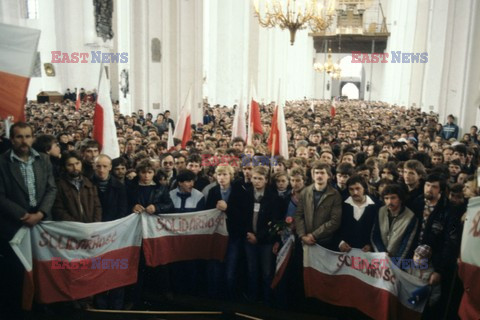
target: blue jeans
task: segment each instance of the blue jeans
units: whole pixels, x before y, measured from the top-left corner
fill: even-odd
[[[228,294],[229,299],[236,299],[236,291],[237,287],[236,286],[237,272],[239,261],[240,256],[243,249],[243,238],[235,238],[229,237],[226,255],[225,260],[226,278]]]
[[[248,272],[248,298],[254,301],[257,301],[259,296],[259,277],[261,277],[261,285],[263,293],[263,299],[266,305],[271,305],[272,293],[271,285],[273,277],[273,266],[274,256],[272,252],[273,244],[252,244],[245,240],[245,248]]]

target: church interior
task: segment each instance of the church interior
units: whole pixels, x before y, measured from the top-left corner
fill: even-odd
[[[332,296],[326,298],[305,282],[306,297],[299,300],[274,295],[274,303],[248,297],[250,265],[248,248],[242,257],[248,262],[237,270],[239,300],[210,296],[210,292],[156,291],[156,284],[177,276],[177,271],[191,271],[193,266],[183,261],[165,271],[149,271],[140,307],[135,300],[136,288],[126,291],[122,310],[85,307],[80,298],[67,305],[33,304],[33,312],[19,319],[437,319],[472,319],[480,310],[471,299],[469,312],[458,312],[462,294],[475,284],[460,281],[460,241],[464,223],[472,223],[468,201],[463,185],[475,180],[471,198],[479,195],[480,116],[480,0],[45,0],[0,0],[0,28],[18,27],[34,29],[39,33],[32,61],[5,61],[4,46],[0,42],[0,74],[17,64],[30,65],[24,106],[27,118],[40,134],[54,135],[63,151],[71,147],[82,152],[82,163],[88,162],[84,153],[89,147],[83,139],[96,138],[94,113],[102,96],[113,103],[112,121],[114,136],[106,137],[106,126],[99,146],[106,149],[114,145],[109,160],[126,159],[126,180],[138,181],[141,171],[135,171],[142,159],[149,157],[155,169],[161,171],[173,201],[175,195],[183,210],[188,203],[176,186],[184,183],[176,160],[202,159],[201,175],[194,170],[195,189],[202,173],[206,181],[200,190],[208,201],[210,184],[215,185],[219,166],[205,164],[206,152],[210,150],[219,159],[250,156],[273,161],[278,155],[280,164],[272,165],[266,179],[276,176],[276,165],[289,171],[285,181],[293,200],[293,172],[298,165],[304,169],[303,179],[317,186],[316,173],[315,160],[329,164],[328,179],[342,197],[341,207],[354,197],[347,181],[341,191],[340,176],[366,173],[364,189],[379,199],[378,206],[393,213],[379,189],[385,175],[402,185],[400,201],[413,197],[406,175],[410,169],[423,180],[415,189],[423,202],[419,207],[401,202],[418,219],[416,240],[404,238],[401,247],[422,238],[428,216],[423,211],[433,210],[423,193],[437,166],[448,173],[446,190],[461,190],[465,193],[462,226],[456,229],[456,254],[448,277],[442,277],[441,308],[421,314],[424,307],[430,311],[425,300],[418,314],[418,294],[404,303],[408,312],[384,308],[397,294],[362,297],[362,286],[352,280],[351,299],[333,290]],[[314,235],[321,228],[298,237],[286,259],[290,263],[287,275],[295,273],[309,259],[296,256],[304,244],[321,242],[322,236]],[[249,242],[261,218],[260,201],[267,197],[267,191],[258,198],[254,184],[241,169],[235,168],[235,177],[255,191],[251,195],[252,206],[253,228],[242,241]],[[204,287],[220,266],[205,263],[194,273]],[[310,196],[314,212],[329,194],[316,188]],[[356,251],[389,256],[391,251],[377,249],[373,241]],[[281,260],[278,246],[270,266],[274,275],[279,274]],[[222,205],[211,206],[227,213],[226,230],[231,228],[224,194],[219,194]],[[343,172],[343,159],[350,156],[355,167]],[[425,165],[422,170],[407,167],[407,163],[417,160]],[[296,284],[282,283],[284,292],[297,292]],[[258,132],[254,120],[253,104],[259,105]],[[373,307],[357,307],[359,301],[368,306],[369,299],[381,301]],[[2,142],[10,124],[1,120]],[[352,222],[359,209],[363,213],[367,204],[353,207]],[[385,223],[390,228],[399,215],[389,215]],[[7,191],[0,185],[0,212]],[[142,253],[136,260],[144,270],[146,255]],[[327,246],[325,256],[343,246],[341,240],[333,249]],[[476,275],[480,274],[480,257],[475,255]],[[314,278],[325,287],[335,284],[319,278]],[[436,166],[434,156],[443,156],[441,165]],[[0,85],[0,98],[10,94]],[[134,209],[135,213],[147,212],[148,206]],[[263,276],[259,258],[257,281]],[[98,175],[91,163],[92,182]],[[419,248],[411,247],[412,262]],[[373,287],[384,288],[380,277]],[[363,278],[376,278],[373,273],[365,272]],[[409,288],[400,286],[396,290],[410,293]],[[61,135],[67,135],[63,150]],[[282,223],[285,230],[292,222]],[[300,198],[294,197],[295,209]],[[104,75],[108,84],[102,87]],[[307,269],[301,276],[310,276]],[[455,201],[449,198],[448,207]]]

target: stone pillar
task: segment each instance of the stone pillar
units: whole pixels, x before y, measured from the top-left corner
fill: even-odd
[[[422,53],[427,52],[428,54],[427,47],[428,35],[429,21],[431,18],[429,14],[429,1],[418,1],[417,8],[415,30],[413,42],[412,53]],[[424,83],[425,72],[428,63],[411,63],[410,90],[408,102],[408,106],[424,107],[422,104],[422,87]]]
[[[464,4],[459,10],[455,10],[455,14],[456,20],[465,21],[464,29],[460,29],[462,25],[458,26],[457,33],[462,33],[466,35],[465,43],[466,45],[464,56],[461,52],[455,61],[465,61],[463,79],[461,89],[458,93],[460,97],[459,101],[460,112],[457,122],[460,128],[460,134],[469,133],[469,128],[473,125],[479,126],[480,110],[480,62],[477,55],[480,51],[480,5],[478,1],[472,0]]]
[[[425,67],[425,72],[422,89],[422,110],[440,112],[442,86],[442,80],[444,76],[444,71],[447,67],[445,63],[445,58],[448,51],[446,49],[449,45],[450,40],[446,38],[448,28],[447,27],[448,16],[450,1],[430,1],[428,33],[428,40],[427,44],[428,60]]]

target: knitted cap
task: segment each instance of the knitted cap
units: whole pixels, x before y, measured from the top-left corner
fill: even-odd
[[[415,253],[419,255],[420,257],[429,259],[431,257],[432,253],[431,247],[427,245],[420,245],[415,249]]]

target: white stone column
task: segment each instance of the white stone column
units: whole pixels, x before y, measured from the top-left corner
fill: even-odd
[[[176,110],[171,109],[173,117],[183,106],[189,90],[192,90],[193,99],[192,124],[196,124],[202,120],[202,106],[203,96],[202,92],[203,86],[203,62],[202,58],[203,48],[203,0],[181,0],[176,2],[176,31],[175,36],[177,60],[176,68],[177,72],[177,82],[176,101],[172,102],[175,104]]]
[[[148,62],[149,54],[149,47],[148,43],[149,35],[149,14],[148,9],[149,5],[149,1],[131,1],[130,3],[130,46],[129,59],[131,67],[130,72],[130,89],[132,97],[132,102],[131,111],[137,111],[138,109],[142,109],[149,113],[150,108],[149,101],[149,93],[150,89],[148,80],[149,78]]]
[[[414,46],[414,39],[416,20],[417,0],[392,0],[389,5],[389,12],[385,14],[389,17],[391,22],[390,29],[391,35],[388,40],[387,51],[389,54],[388,62],[385,66],[385,70],[382,87],[382,100],[390,103],[394,103],[405,106],[409,105],[410,89],[410,82],[412,74],[412,63],[404,63],[400,62],[392,63],[392,51],[408,52],[413,52]]]
[[[412,50],[415,54],[427,52],[427,45],[429,21],[429,9],[430,9],[428,1],[418,1],[416,8],[417,10],[416,15],[414,39]],[[427,63],[412,63],[411,68],[409,97],[408,102],[408,106],[415,104],[416,107],[422,107],[422,87],[424,83],[424,79],[426,66]]]
[[[463,78],[458,92],[459,98],[459,106],[460,112],[457,122],[460,128],[460,134],[469,132],[469,128],[473,125],[479,126],[478,120],[480,116],[480,62],[477,55],[480,51],[480,5],[477,0],[467,1],[462,7],[455,10],[455,18],[465,22],[464,30],[455,28],[458,32],[462,31],[466,36],[465,41],[466,46],[464,54],[460,53],[456,60],[465,62]],[[458,28],[462,28],[461,24]]]
[[[131,0],[116,0],[115,2],[116,6],[114,10],[115,31],[114,46],[114,52],[126,53],[128,57],[128,61],[125,63],[119,63],[116,65],[112,65],[112,98],[117,98],[120,103],[120,112],[125,115],[127,114],[131,114],[132,110],[132,89],[133,81],[131,69],[132,53],[130,43],[131,23],[132,19],[130,10]],[[128,78],[129,92],[125,95],[121,90],[120,82],[121,78],[121,74],[124,69],[128,72]]]
[[[430,5],[429,12],[428,40],[427,44],[428,60],[425,67],[425,74],[422,89],[422,110],[438,112],[440,111],[442,84],[445,71],[448,67],[445,63],[445,59],[448,51],[446,49],[449,45],[451,39],[447,39],[449,8],[451,1],[437,1],[431,0],[429,4]]]

